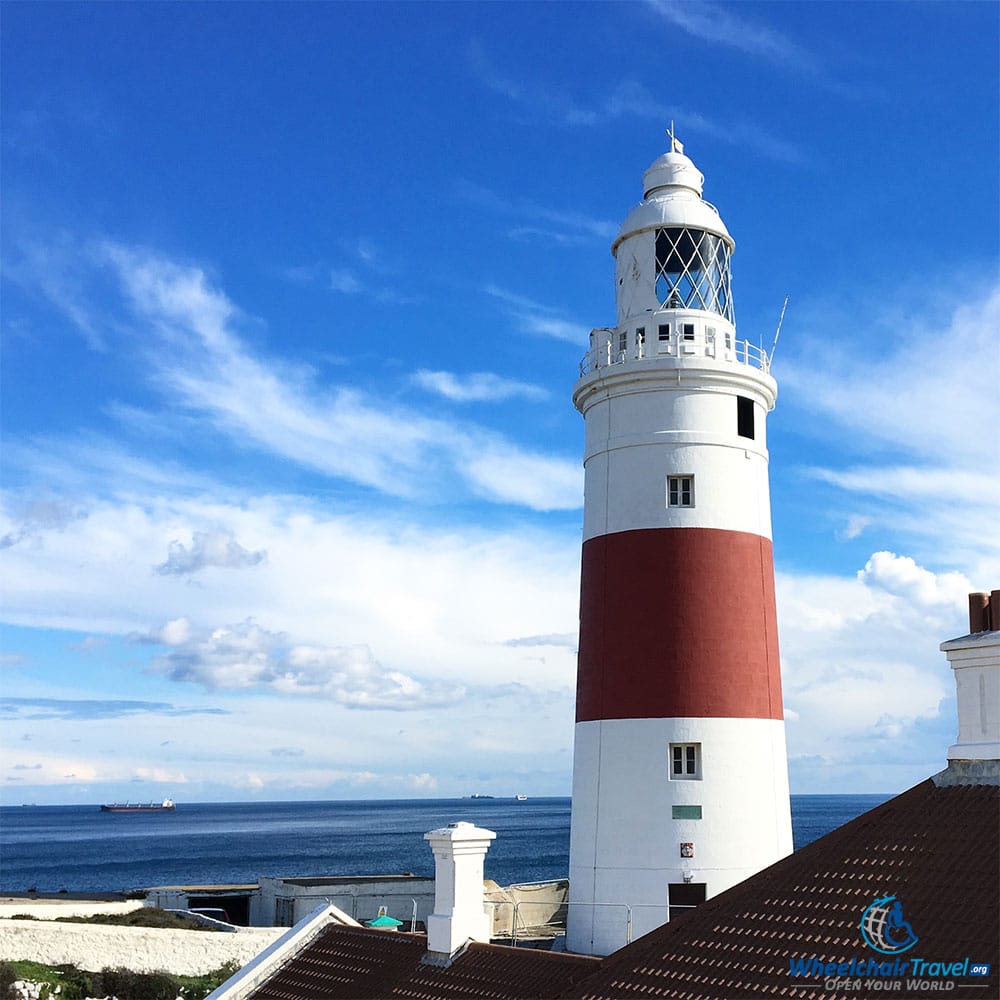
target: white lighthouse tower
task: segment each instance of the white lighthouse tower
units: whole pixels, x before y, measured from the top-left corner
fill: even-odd
[[[644,172],[644,200],[630,212],[614,242],[617,326],[593,330],[572,398],[585,419],[585,500],[570,865],[569,951],[593,954],[608,953],[789,854],[792,842],[776,623],[765,424],[778,392],[765,351],[737,338],[729,276],[734,242],[715,207],[702,199],[703,176],[671,135],[671,148]]]

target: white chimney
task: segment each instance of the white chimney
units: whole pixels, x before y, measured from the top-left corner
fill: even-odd
[[[1000,590],[990,594],[970,594],[970,634],[940,644],[955,674],[959,732],[957,742],[948,749],[949,772],[962,783],[996,783],[1000,762],[1000,620]]]
[[[435,911],[427,919],[428,951],[443,956],[450,956],[470,940],[489,943],[491,922],[484,903],[484,859],[491,841],[497,837],[496,833],[467,822],[455,822],[447,827],[427,832],[423,838],[429,842],[435,858]]]

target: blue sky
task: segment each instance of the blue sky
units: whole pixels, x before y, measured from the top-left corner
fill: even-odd
[[[589,329],[614,322],[611,243],[673,121],[736,241],[734,292],[739,336],[770,345],[784,294],[791,296],[774,365],[780,397],[769,424],[777,581],[792,792],[897,792],[940,768],[956,731],[952,677],[937,643],[966,631],[966,592],[1000,586],[998,467],[998,6],[994,4],[649,4],[5,4],[3,12],[3,654],[3,803],[174,797],[181,801],[570,793],[582,482],[582,421],[569,400]]]

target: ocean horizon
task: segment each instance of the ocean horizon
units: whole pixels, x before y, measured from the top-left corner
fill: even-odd
[[[101,812],[100,804],[0,806],[0,893],[127,892],[158,885],[187,884],[250,884],[262,876],[302,876],[401,873],[434,876],[433,857],[422,835],[455,821],[473,822],[498,834],[485,860],[485,876],[503,885],[568,877],[570,797],[533,797],[523,801],[507,798],[360,800],[293,802],[179,803],[172,813],[117,814]],[[794,848],[800,848],[892,797],[891,795],[791,795]]]

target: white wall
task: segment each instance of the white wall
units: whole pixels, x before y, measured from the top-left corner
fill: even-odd
[[[99,971],[104,968],[122,967],[141,973],[163,971],[177,975],[202,975],[230,961],[244,965],[284,933],[284,928],[242,928],[236,933],[108,926],[0,919],[0,961],[30,960],[49,965],[71,964],[87,971]],[[67,915],[64,908],[59,915]]]
[[[667,920],[667,884],[683,882],[685,877],[706,885],[709,899],[792,852],[792,844],[784,730],[782,721],[765,719],[628,719],[584,722],[576,724],[570,866],[570,902],[567,937],[567,950],[587,954],[606,954],[626,944],[626,904],[632,908],[632,940]],[[669,743],[701,743],[702,760],[700,780],[672,780],[669,773]],[[672,806],[701,805],[702,819],[672,819]],[[681,859],[680,843],[694,843],[696,853],[692,859]]]
[[[41,920],[51,920],[57,917],[80,916],[88,916],[96,914],[124,914],[143,907],[143,901],[137,900],[114,902],[90,900],[39,900],[20,898],[2,898],[0,902],[0,919],[22,914],[28,915]]]

